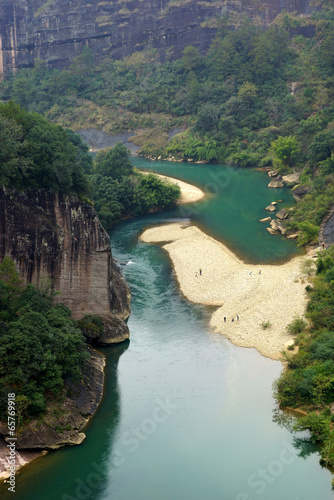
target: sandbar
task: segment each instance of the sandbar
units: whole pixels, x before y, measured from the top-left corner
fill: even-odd
[[[177,184],[180,188],[181,192],[181,196],[178,200],[178,204],[185,204],[197,202],[205,197],[205,193],[200,189],[181,180],[159,174],[152,172],[144,172],[140,172],[146,175],[151,174],[156,176],[163,180]]]
[[[160,244],[168,253],[172,261],[180,288],[185,297],[192,302],[217,307],[210,320],[210,324],[214,331],[225,335],[233,344],[244,347],[255,348],[264,356],[274,359],[281,359],[283,350],[293,343],[293,336],[286,331],[287,325],[296,317],[304,316],[308,297],[305,289],[307,278],[300,268],[306,256],[298,256],[281,265],[253,265],[245,263],[224,245],[207,235],[198,228],[186,222],[161,225],[148,229],[141,235],[141,240],[147,243]],[[269,323],[269,327],[262,326]]]

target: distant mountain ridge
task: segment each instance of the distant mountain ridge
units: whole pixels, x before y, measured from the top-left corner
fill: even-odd
[[[187,0],[125,0],[111,1],[89,0],[0,0],[0,78],[12,71],[25,67],[31,67],[35,58],[44,59],[50,67],[65,68],[70,64],[75,56],[80,54],[86,45],[90,48],[95,57],[101,59],[107,55],[117,59],[148,47],[157,49],[162,60],[166,57],[179,57],[186,45],[194,45],[201,51],[206,51],[216,32],[218,19],[229,14],[240,20],[245,16],[257,19],[268,26],[282,10],[300,15],[309,15],[312,10],[309,0],[215,0],[209,1]]]

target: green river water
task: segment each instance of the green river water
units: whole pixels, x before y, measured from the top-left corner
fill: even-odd
[[[330,472],[320,467],[318,450],[309,442],[307,433],[292,434],[283,423],[287,417],[277,409],[272,394],[272,383],[283,367],[280,363],[263,357],[255,350],[236,347],[223,337],[212,332],[208,326],[210,310],[188,303],[180,294],[168,256],[160,247],[139,242],[138,237],[148,225],[189,218],[209,233],[222,240],[246,260],[259,263],[283,261],[297,253],[296,244],[277,236],[271,236],[257,219],[266,216],[265,205],[278,198],[288,202],[290,194],[287,189],[267,190],[268,177],[261,172],[246,170],[233,171],[221,166],[188,165],[146,161],[134,158],[134,162],[141,168],[153,168],[158,172],[183,179],[204,189],[209,193],[207,199],[194,205],[122,222],[116,226],[111,235],[114,258],[123,263],[130,262],[122,268],[132,291],[132,314],[129,320],[131,342],[102,350],[107,357],[105,394],[101,405],[85,431],[87,439],[81,446],[61,449],[33,462],[18,475],[15,494],[9,493],[4,484],[0,489],[0,499],[31,500],[296,500],[333,500]]]

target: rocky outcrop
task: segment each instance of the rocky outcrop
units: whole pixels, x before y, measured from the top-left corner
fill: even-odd
[[[276,176],[272,178],[272,179],[268,185],[269,188],[280,188],[284,186],[284,184],[282,176]]]
[[[292,186],[296,185],[300,183],[300,173],[294,173],[282,177],[284,183],[288,185],[288,186]]]
[[[102,226],[93,207],[74,196],[68,196],[43,191],[31,190],[20,192],[10,189],[0,188],[0,260],[7,254],[15,261],[24,281],[39,286],[45,286],[45,282],[51,281],[53,288],[59,292],[58,300],[71,308],[76,319],[81,319],[86,313],[101,316],[107,325],[115,323],[122,324],[123,333],[119,336],[119,327],[114,337],[115,342],[126,340],[129,335],[127,326],[124,322],[130,314],[130,297],[128,288],[118,268],[112,258],[109,236]],[[109,325],[105,333],[111,338]]]
[[[327,248],[332,245],[334,244],[334,206],[333,206],[323,220],[319,231],[319,241],[325,243],[326,247]]]
[[[302,200],[301,199],[309,192],[309,187],[304,185],[297,185],[297,186],[293,188],[292,193],[294,198],[297,202]]]
[[[270,224],[271,228],[275,231],[280,231],[281,233],[281,234],[285,235],[287,231],[286,227],[284,225],[280,220],[275,219],[270,222]]]
[[[179,57],[186,46],[193,45],[203,52],[207,50],[216,33],[218,19],[230,11],[237,25],[246,16],[257,18],[267,25],[283,10],[303,15],[311,14],[310,0],[292,0],[286,1],[264,0],[254,1],[214,0],[210,2],[194,0],[129,0],[122,2],[92,0],[85,2],[77,0],[0,0],[0,76],[23,67],[31,67],[35,58],[44,59],[49,66],[60,68],[67,67],[76,55],[80,54],[86,45],[90,48],[96,59],[101,59],[107,55],[116,59],[147,48],[156,49],[162,60],[166,57]],[[304,36],[309,36],[310,32],[304,32]],[[232,19],[230,29],[234,28]]]
[[[105,358],[99,353],[92,351],[84,369],[81,380],[77,384],[67,383],[64,390],[63,400],[48,400],[48,409],[39,420],[31,420],[23,426],[17,426],[16,431],[17,440],[15,444],[16,450],[51,450],[70,445],[78,445],[86,438],[82,430],[95,412],[102,398],[103,390]],[[6,440],[8,433],[8,428],[5,422],[0,424],[0,436]],[[2,460],[8,450],[2,448]],[[31,455],[28,459],[33,459],[36,455]]]
[[[288,218],[289,214],[286,209],[282,208],[284,209],[281,209],[277,212],[276,217],[281,220],[283,220],[287,218]]]
[[[273,202],[264,209],[267,211],[272,212],[276,211],[276,203]]]

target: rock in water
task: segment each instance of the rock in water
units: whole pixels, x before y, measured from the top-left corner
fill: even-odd
[[[282,220],[286,219],[289,215],[287,211],[283,208],[284,209],[279,210],[276,215],[277,218]]]
[[[266,211],[273,212],[276,210],[276,206],[273,204],[271,204],[265,208]]]
[[[268,185],[269,188],[280,188],[284,186],[284,184],[283,180],[281,176],[278,176],[271,180],[271,181]]]

